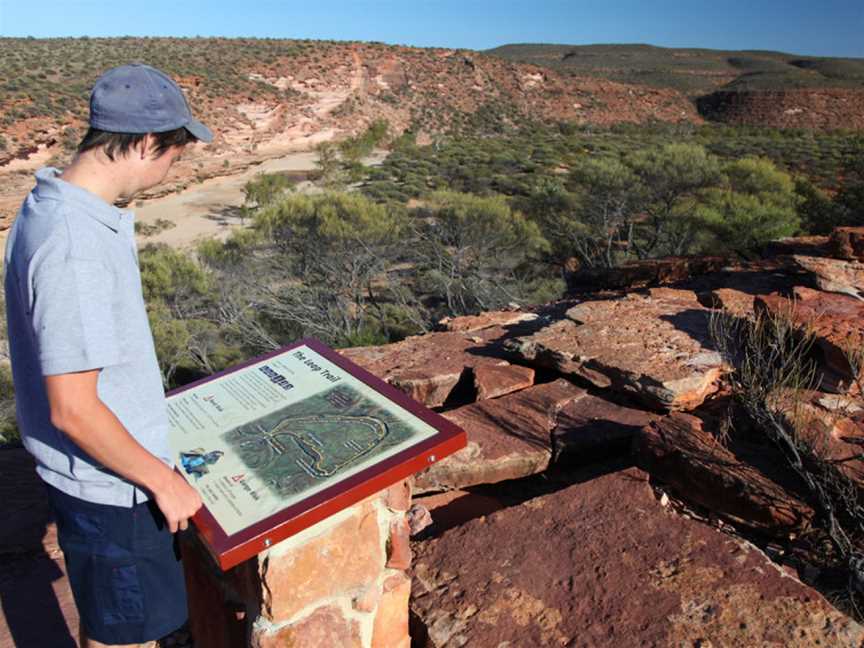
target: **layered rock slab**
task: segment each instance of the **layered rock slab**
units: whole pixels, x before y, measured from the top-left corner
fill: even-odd
[[[704,428],[702,419],[683,413],[673,413],[646,426],[633,439],[633,457],[637,465],[666,484],[674,494],[687,501],[698,504],[715,513],[736,523],[767,534],[783,537],[807,527],[814,516],[813,509],[753,466],[750,461],[742,460]]]
[[[406,393],[419,402],[429,407],[437,407],[444,404],[462,382],[472,385],[472,368],[482,366],[508,366],[506,361],[494,341],[508,333],[501,326],[493,325],[474,332],[441,332],[411,337],[397,343],[374,347],[361,347],[340,350],[340,353],[370,372]],[[517,388],[521,387],[525,377],[513,376]]]
[[[754,305],[757,314],[765,314],[772,317],[787,318],[803,332],[813,335],[823,373],[821,385],[824,390],[835,392],[844,392],[858,389],[864,373],[864,365],[853,356],[860,355],[864,346],[864,302],[849,296],[818,291],[803,287],[795,287],[791,299],[778,295],[770,295],[757,298]]]
[[[499,648],[503,646],[779,646],[809,648],[816,645],[859,646],[864,639],[864,629],[831,607],[822,596],[779,569],[754,547],[704,525],[669,512],[656,501],[643,472],[633,469],[588,481],[466,523],[430,540],[415,543],[416,558],[413,572],[412,609],[423,619],[436,648]]]
[[[517,337],[503,342],[506,348],[527,363],[583,378],[596,386],[630,394],[652,408],[670,410],[689,410],[698,407],[708,395],[717,390],[724,368],[721,357],[712,347],[708,330],[711,311],[699,304],[693,292],[667,289],[654,295],[629,294],[626,298],[584,302],[567,310],[565,317],[528,336]]]
[[[488,364],[480,364],[472,368],[474,386],[477,400],[484,400],[501,396],[530,387],[534,384],[535,372],[533,368],[507,364],[498,365]]]
[[[789,272],[788,264],[770,261],[751,265],[746,268],[737,269],[707,278],[697,290],[700,302],[708,308],[723,309],[737,317],[753,319],[754,313],[755,296],[789,292],[796,284],[796,275]]]
[[[543,472],[549,465],[552,454],[551,433],[556,426],[559,412],[569,403],[585,396],[586,392],[561,378],[552,382],[534,386],[496,399],[481,401],[446,412],[444,416],[466,431],[468,442],[465,448],[416,475],[414,489],[416,493],[438,490],[451,490],[479,484],[489,484]]]
[[[634,436],[645,426],[660,417],[656,414],[633,408],[622,406],[593,395],[587,394],[583,397],[572,401],[559,414],[556,427],[552,432],[554,463],[562,465],[585,465],[590,463],[629,455]]]
[[[864,262],[855,260],[849,261],[820,257],[794,256],[793,260],[796,265],[811,275],[817,288],[823,291],[845,294],[864,301]]]
[[[815,455],[830,463],[841,473],[860,487],[864,487],[864,425],[864,400],[806,390],[790,391],[776,396],[774,406],[785,414],[786,419],[795,429],[802,439],[808,442]]]
[[[535,320],[539,317],[534,313],[515,310],[506,311],[490,311],[475,315],[442,318],[439,324],[446,331],[468,332],[496,326],[505,327]]]

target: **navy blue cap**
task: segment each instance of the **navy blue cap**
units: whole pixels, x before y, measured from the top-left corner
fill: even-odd
[[[181,89],[168,75],[152,67],[142,64],[129,64],[110,69],[95,82],[90,99],[90,125],[100,130],[121,133],[158,133],[184,127],[202,142],[212,142],[213,133],[200,122],[193,118],[187,101]]]

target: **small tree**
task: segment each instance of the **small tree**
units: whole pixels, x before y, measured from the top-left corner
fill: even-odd
[[[745,158],[728,164],[723,168],[726,179],[724,187],[709,192],[706,203],[700,211],[701,218],[715,234],[722,245],[731,250],[746,255],[771,240],[795,234],[799,229],[800,221],[797,211],[798,202],[793,179],[787,174],[779,170],[768,160],[756,158]]]
[[[321,183],[324,187],[332,189],[343,184],[344,184],[344,175],[341,169],[337,147],[334,143],[327,141],[319,143],[315,148],[318,155],[316,161],[316,165],[319,170]]]
[[[290,324],[309,334],[315,334],[337,344],[361,336],[370,322],[369,315],[378,280],[386,286],[388,266],[399,250],[398,242],[405,225],[403,212],[380,205],[357,193],[330,193],[319,195],[293,195],[257,213],[255,224],[263,243],[256,253],[263,276],[258,276],[257,289],[261,306],[268,316]]]
[[[637,177],[629,167],[619,160],[608,158],[582,160],[570,172],[568,183],[572,189],[575,209],[571,210],[570,199],[559,194],[558,208],[550,212],[551,220],[547,221],[546,234],[550,240],[557,239],[565,241],[572,251],[568,256],[576,256],[585,267],[615,267],[629,251],[629,243],[633,238],[639,207],[643,201],[642,191]]]
[[[261,173],[244,185],[244,207],[266,207],[282,197],[292,186],[290,179],[285,174],[267,174]]]
[[[642,206],[648,218],[640,226],[636,236],[630,236],[629,241],[637,255],[641,258],[666,254],[679,255],[691,250],[699,232],[698,207],[706,190],[717,185],[721,178],[719,161],[707,153],[703,147],[691,144],[670,144],[661,148],[637,152],[628,157],[626,162],[638,179],[641,186]]]
[[[232,351],[225,346],[217,324],[212,277],[192,258],[164,245],[156,246],[150,245],[141,250],[140,257],[142,285],[155,346],[165,386],[170,388],[176,373],[181,367],[207,373],[223,368],[230,360],[237,358],[236,350]]]
[[[548,251],[549,245],[536,224],[511,209],[503,196],[482,197],[448,191],[439,191],[429,195],[427,217],[418,222],[416,230],[420,242],[418,263],[425,290],[442,295],[448,315],[456,315],[497,308],[520,298],[526,265],[540,253]]]
[[[806,177],[800,176],[795,179],[795,191],[798,198],[798,212],[802,230],[812,234],[829,234],[835,226],[842,222],[842,217],[837,206],[825,192],[815,185]]]

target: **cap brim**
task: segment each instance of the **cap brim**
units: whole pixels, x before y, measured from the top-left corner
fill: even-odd
[[[212,142],[214,136],[210,129],[197,120],[193,118],[185,126],[185,128],[194,135],[197,139],[206,143]]]

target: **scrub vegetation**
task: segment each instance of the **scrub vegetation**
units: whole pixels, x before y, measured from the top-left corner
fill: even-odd
[[[442,317],[548,301],[564,294],[566,274],[576,269],[613,269],[629,261],[668,255],[718,253],[751,258],[772,238],[825,231],[838,224],[861,224],[864,217],[864,180],[861,138],[812,138],[828,149],[833,141],[845,147],[834,183],[796,171],[782,147],[795,136],[716,128],[679,130],[666,127],[582,129],[566,125],[544,130],[515,131],[496,138],[458,138],[418,148],[409,133],[389,142],[393,152],[380,167],[364,167],[347,151],[366,150],[366,140],[384,143],[385,123],[344,144],[324,146],[318,179],[322,194],[298,194],[284,176],[260,175],[246,186],[245,224],[225,241],[205,241],[193,257],[164,246],[149,245],[140,252],[143,283],[166,385],[178,384],[310,334],[338,347],[385,343],[433,329]],[[768,156],[761,142],[777,143]]]
[[[326,41],[258,39],[172,38],[93,38],[83,37],[42,39],[22,38],[1,38],[0,43],[4,53],[0,61],[0,94],[6,107],[0,120],[0,126],[7,126],[27,117],[49,117],[68,119],[70,115],[87,120],[89,90],[102,71],[132,61],[145,61],[181,80],[206,81],[203,101],[244,93],[276,98],[285,92],[267,83],[249,78],[248,70],[257,61],[273,62],[296,56],[310,47],[322,52],[329,46]]]

